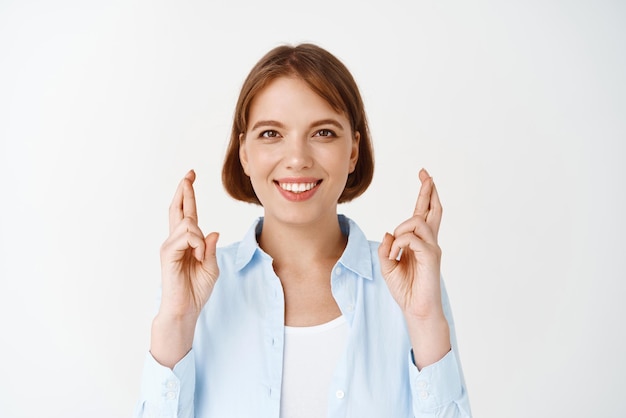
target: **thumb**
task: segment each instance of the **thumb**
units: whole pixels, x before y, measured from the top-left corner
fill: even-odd
[[[381,268],[381,272],[385,275],[394,269],[397,265],[398,261],[394,259],[389,259],[390,253],[394,239],[393,235],[386,233],[378,249],[379,260]]]
[[[214,262],[216,258],[216,248],[217,242],[219,238],[219,233],[215,232],[212,232],[205,237],[205,247],[204,262]]]

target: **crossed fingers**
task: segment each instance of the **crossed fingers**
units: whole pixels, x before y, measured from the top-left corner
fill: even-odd
[[[190,170],[181,181],[178,186],[169,209],[169,225],[170,237],[167,241],[171,242],[178,251],[183,251],[187,248],[193,248],[195,258],[201,262],[204,258],[205,242],[203,234],[198,225],[198,220],[195,194],[193,186],[196,176],[194,171]]]
[[[417,252],[424,250],[424,244],[437,246],[437,237],[442,215],[442,208],[437,191],[432,178],[425,169],[421,169],[419,174],[419,178],[422,183],[414,209],[413,216],[399,225],[393,232],[394,239],[389,256],[390,259],[396,259],[399,255],[402,248],[407,248]]]
[[[435,236],[437,236],[442,216],[442,206],[438,195],[437,190],[432,178],[424,168],[419,173],[419,177],[422,184],[416,203],[413,215],[422,219],[431,227]]]

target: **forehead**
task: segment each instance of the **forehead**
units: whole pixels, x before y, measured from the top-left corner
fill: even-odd
[[[295,122],[302,119],[325,117],[341,118],[343,122],[347,120],[343,112],[336,111],[331,104],[318,94],[302,79],[295,77],[279,77],[271,82],[258,92],[250,104],[249,115],[249,120],[253,125],[255,120],[269,118],[284,118],[291,119]]]

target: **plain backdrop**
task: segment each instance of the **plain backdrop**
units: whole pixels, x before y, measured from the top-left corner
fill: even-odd
[[[361,199],[339,208],[358,222],[371,239],[378,240],[411,214],[418,189],[417,171],[425,166],[436,180],[445,209],[440,241],[444,252],[443,269],[456,320],[462,361],[475,417],[625,417],[626,281],[625,220],[626,158],[626,4],[608,0],[534,1],[238,1],[0,1],[0,417],[130,417],[134,406],[160,279],[158,250],[167,233],[167,208],[179,180],[190,167],[196,169],[200,227],[221,232],[220,245],[239,240],[261,209],[227,198],[219,177],[237,93],[249,69],[267,50],[284,43],[314,42],[336,54],[351,70],[363,93],[378,161],[373,185]]]

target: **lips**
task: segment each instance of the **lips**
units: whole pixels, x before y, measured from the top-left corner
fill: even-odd
[[[322,182],[322,179],[308,178],[291,178],[287,179],[283,179],[275,180],[274,182],[283,196],[290,200],[299,201],[305,200],[312,196],[316,191],[318,187]]]

